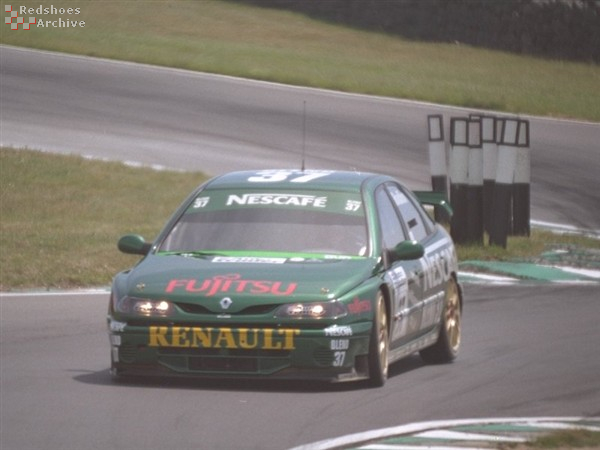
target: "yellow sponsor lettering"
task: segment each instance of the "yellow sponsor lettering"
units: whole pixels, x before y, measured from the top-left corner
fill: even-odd
[[[214,344],[214,348],[237,348],[232,332],[230,328],[221,328],[217,337]],[[222,345],[223,342],[226,345]]]
[[[244,349],[252,349],[257,347],[258,343],[258,329],[254,329],[248,330],[250,329],[239,329],[239,346]],[[249,340],[249,332],[251,337]],[[251,338],[252,342],[249,342]]]
[[[164,326],[150,326],[149,346],[154,347],[166,347],[170,346],[170,345],[166,337],[168,331],[168,327]]]
[[[190,343],[187,337],[187,333],[188,333],[190,329],[189,327],[185,327],[173,326],[172,329],[172,347],[190,347]]]
[[[271,329],[265,329],[263,332],[264,336],[263,349],[268,350],[281,349],[283,343],[279,342],[273,342],[273,330]]]
[[[250,349],[277,350],[295,350],[295,337],[302,333],[297,329],[276,329],[242,328],[238,329],[226,328],[174,326],[149,326],[148,346],[153,347],[204,348]]]
[[[212,332],[213,328],[210,327],[206,328],[196,327],[192,327],[192,342],[191,346],[195,348],[201,347],[208,348],[212,348]]]
[[[284,340],[284,344],[283,348],[286,350],[291,350],[295,349],[294,342],[294,336],[298,335],[300,334],[300,330],[296,329],[286,329],[282,330],[279,330],[284,332],[285,339]]]

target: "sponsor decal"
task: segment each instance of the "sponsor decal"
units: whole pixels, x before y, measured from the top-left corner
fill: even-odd
[[[200,197],[195,199],[193,204],[192,207],[196,209],[201,208],[203,208],[207,206],[210,200],[210,197]]]
[[[201,281],[194,279],[173,279],[168,282],[164,292],[169,293],[183,290],[190,293],[201,293],[207,296],[213,296],[219,293],[242,293],[285,296],[289,296],[296,290],[297,284],[296,282],[285,283],[280,281],[262,280],[250,280],[242,279],[240,274],[228,274],[224,275],[218,275]]]
[[[296,194],[261,193],[247,193],[240,196],[233,194],[228,197],[226,204],[226,206],[239,205],[265,205],[290,206],[324,208],[327,206],[327,196],[320,196]]]
[[[351,211],[355,212],[359,210],[362,204],[362,202],[361,201],[351,200],[347,200],[346,203],[345,210],[347,211]]]
[[[201,348],[242,349],[283,350],[295,350],[295,337],[301,334],[299,329],[240,328],[222,328],[175,326],[150,326],[148,345],[152,347]]]
[[[421,260],[421,265],[425,274],[423,287],[426,291],[447,281],[450,277],[453,269],[456,265],[456,255],[451,246],[433,254],[427,254],[430,249],[426,249],[426,254]],[[449,242],[445,240],[441,243],[446,244]]]
[[[330,337],[335,337],[352,336],[353,332],[351,327],[349,326],[343,326],[333,325],[324,329],[325,336]]]
[[[253,257],[249,256],[245,257],[231,256],[217,256],[212,259],[212,262],[217,263],[246,263],[255,264],[253,263],[262,264],[284,264],[287,260],[286,258],[266,257]]]
[[[109,330],[112,332],[123,332],[125,328],[127,325],[127,323],[116,321],[112,319],[111,319],[109,323]]]
[[[291,183],[305,183],[329,175],[333,171],[311,170],[296,171],[294,170],[290,171],[284,170],[265,170],[263,171],[258,171],[255,175],[248,178],[248,182],[259,183],[266,183],[287,181]]]
[[[400,304],[399,302],[398,307],[404,307],[405,299],[407,292],[407,278],[406,273],[403,267],[398,266],[390,270],[386,274],[390,281],[394,292],[394,297],[397,299],[401,299]]]
[[[346,355],[346,351],[337,351],[339,352],[334,352],[333,363],[332,362],[333,367],[342,367],[344,363]]]
[[[370,312],[372,308],[371,300],[360,300],[359,298],[355,298],[352,303],[348,304],[348,309],[351,314],[358,314],[366,312]]]
[[[330,343],[330,349],[333,350],[348,350],[349,348],[349,342],[351,342],[347,339],[332,339]]]

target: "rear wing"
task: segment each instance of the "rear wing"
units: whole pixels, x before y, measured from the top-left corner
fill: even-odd
[[[413,192],[421,204],[426,205],[443,208],[449,216],[453,216],[453,210],[447,199],[445,194],[441,192],[429,191],[413,191]]]

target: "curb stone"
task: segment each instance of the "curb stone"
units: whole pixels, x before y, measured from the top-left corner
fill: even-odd
[[[486,450],[498,449],[501,445],[525,443],[559,430],[578,429],[600,432],[600,417],[585,418],[581,417],[566,417],[560,418],[542,417],[538,418],[476,419],[424,422],[410,424],[392,428],[368,431],[296,447],[289,450],[331,450],[335,449],[356,450]]]
[[[531,281],[554,282],[579,282],[600,283],[600,249],[589,249],[571,245],[554,244],[549,246],[540,256],[526,260],[509,262],[503,261],[464,261],[460,263],[459,280],[468,283],[486,282],[507,283],[513,283],[524,280]]]
[[[532,281],[555,282],[583,282],[600,283],[600,270],[583,269],[575,267],[542,265],[533,263],[523,262],[481,261],[464,261],[459,264],[459,280],[466,282],[491,281],[504,282]]]

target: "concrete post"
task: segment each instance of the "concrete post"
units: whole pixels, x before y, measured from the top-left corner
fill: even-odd
[[[469,149],[468,168],[467,217],[467,241],[473,243],[483,245],[483,233],[484,229],[483,222],[483,152],[481,136],[481,118],[478,116],[471,116],[468,123],[468,143]]]
[[[468,207],[468,172],[469,156],[470,150],[468,146],[468,118],[451,118],[451,124],[449,173],[450,177],[450,198],[454,213],[451,220],[451,235],[454,241],[458,243],[464,243],[468,241],[467,227]]]
[[[443,119],[442,115],[428,115],[428,132],[430,169],[432,185],[432,190],[436,192],[443,192],[448,198],[448,182],[446,145],[444,136]],[[441,208],[436,207],[434,210],[434,217],[437,222],[446,223],[450,221],[449,215]]]
[[[501,124],[501,131],[498,152],[496,180],[493,201],[494,209],[489,239],[490,245],[497,245],[506,248],[507,244],[507,237],[511,228],[512,216],[512,197],[514,177],[517,161],[517,152],[519,121],[516,119],[498,119]]]
[[[481,116],[481,136],[483,155],[483,206],[484,230],[489,233],[492,221],[493,205],[493,197],[497,167],[497,144],[496,117],[492,116]]]
[[[531,169],[530,156],[530,146],[529,121],[525,120],[518,120],[518,133],[516,155],[516,163],[513,188],[513,227],[512,234],[519,236],[530,236],[530,173]]]

